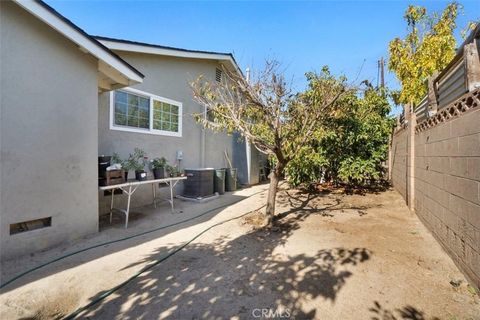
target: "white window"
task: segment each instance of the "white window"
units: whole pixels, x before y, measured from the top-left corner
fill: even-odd
[[[136,89],[128,88],[111,92],[110,101],[110,129],[117,130],[181,137],[182,135],[182,103],[176,101],[151,94]]]

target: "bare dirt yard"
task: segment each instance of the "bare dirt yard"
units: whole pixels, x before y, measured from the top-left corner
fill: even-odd
[[[61,317],[101,297],[108,291],[149,265],[155,265],[111,294],[78,314],[77,318],[96,319],[380,319],[388,320],[480,319],[480,302],[478,296],[443,250],[414,214],[408,210],[399,194],[392,190],[362,195],[348,195],[340,191],[310,194],[292,190],[282,190],[278,198],[279,226],[271,230],[256,229],[257,209],[263,204],[266,196],[266,185],[261,185],[230,194],[208,203],[198,204],[178,202],[179,214],[170,214],[166,206],[156,209],[142,208],[142,214],[134,215],[128,230],[124,230],[122,216],[116,217],[114,224],[107,226],[97,235],[29,257],[2,262],[2,281],[40,263],[67,253],[109,240],[124,237],[206,213],[195,219],[121,242],[99,247],[70,257],[38,270],[5,287],[0,293],[0,319]],[[207,229],[207,231],[177,252],[178,248]],[[235,201],[240,201],[228,207],[218,207]]]

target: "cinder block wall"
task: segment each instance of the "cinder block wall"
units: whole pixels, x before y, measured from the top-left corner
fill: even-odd
[[[415,135],[415,210],[417,214],[467,276],[480,288],[480,108],[475,108],[451,120],[439,124]],[[394,183],[399,192],[403,190]]]
[[[404,128],[394,133],[392,139],[391,148],[392,164],[391,177],[392,183],[396,190],[401,194],[403,198],[407,201],[407,155],[408,157],[407,148],[408,130]]]

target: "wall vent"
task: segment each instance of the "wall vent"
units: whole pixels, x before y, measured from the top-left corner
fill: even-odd
[[[215,78],[217,82],[221,82],[222,78],[222,70],[218,68],[216,68],[216,71]]]
[[[15,223],[14,224],[10,224],[10,235],[11,235],[25,232],[52,226],[51,225],[52,217],[47,217],[45,218]]]

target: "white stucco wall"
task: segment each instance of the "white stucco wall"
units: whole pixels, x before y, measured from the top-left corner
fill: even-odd
[[[33,252],[67,241],[98,230],[97,153],[98,148],[97,129],[98,125],[97,62],[93,57],[80,51],[75,45],[46,25],[12,3],[0,1],[0,102],[1,163],[0,240],[1,258]],[[52,226],[36,230],[10,235],[9,224],[52,216]]]
[[[101,94],[99,98],[99,155],[111,155],[114,151],[124,158],[136,147],[143,149],[150,159],[165,156],[171,165],[176,162],[176,154],[178,150],[183,151],[183,160],[181,164],[181,168],[201,167],[202,141],[202,127],[193,119],[192,114],[202,112],[203,108],[193,101],[189,82],[201,75],[214,79],[216,67],[220,67],[216,61],[170,57],[146,54],[123,52],[116,52],[124,59],[145,75],[144,83],[132,87],[133,88],[159,96],[181,102],[183,106],[183,124],[182,137],[175,137],[111,130],[109,126],[110,116],[110,93]],[[226,149],[233,163],[233,149],[237,142],[233,136],[222,133],[215,133],[208,130],[206,135],[205,156],[205,167],[211,167],[218,168],[227,167],[224,152]],[[147,204],[151,202],[151,188],[147,186],[138,190],[132,200],[133,207]],[[107,212],[110,197],[104,197],[100,191],[100,213]],[[129,175],[133,179],[133,171]],[[181,184],[177,190],[181,192]],[[117,197],[118,202],[123,197]]]

